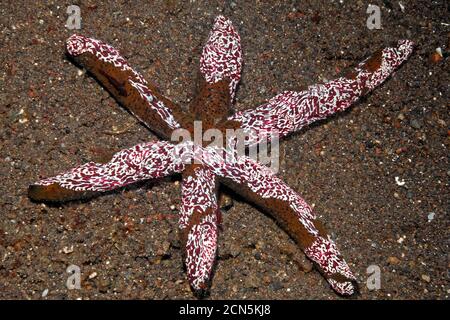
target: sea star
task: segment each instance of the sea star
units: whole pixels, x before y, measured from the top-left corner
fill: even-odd
[[[275,218],[319,269],[334,290],[342,295],[353,295],[357,290],[356,279],[334,243],[307,203],[268,168],[247,156],[236,153],[236,136],[227,137],[228,148],[183,140],[177,144],[170,140],[174,130],[183,128],[194,134],[194,121],[202,121],[203,131],[214,127],[224,133],[227,129],[243,129],[247,135],[244,146],[251,147],[269,137],[275,132],[282,137],[299,130],[310,123],[347,108],[384,81],[413,51],[413,42],[406,40],[399,41],[396,47],[381,50],[357,66],[352,72],[327,83],[311,86],[302,92],[285,91],[259,107],[231,114],[232,103],[241,74],[242,60],[240,38],[231,21],[222,16],[218,16],[202,53],[200,64],[200,78],[196,95],[189,107],[188,112],[159,93],[158,89],[130,66],[117,50],[100,41],[79,35],[72,35],[67,41],[67,54],[85,68],[122,104],[164,141],[154,141],[137,145],[117,153],[106,163],[90,162],[54,177],[42,180],[29,186],[29,197],[36,201],[65,201],[83,198],[130,184],[140,180],[163,177],[175,173],[182,173],[182,204],[180,210],[179,231],[189,283],[195,293],[203,292],[209,288],[211,273],[216,257],[219,217],[217,195],[219,182],[224,184]]]

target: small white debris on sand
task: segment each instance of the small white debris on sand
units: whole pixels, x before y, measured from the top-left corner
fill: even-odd
[[[430,276],[429,276],[425,274],[424,274],[422,275],[421,276],[422,280],[428,283],[432,280],[431,279]]]
[[[404,235],[400,237],[397,241],[397,243],[402,244],[404,241],[406,237],[406,235],[405,237]]]
[[[402,179],[401,179],[397,176],[396,175],[395,180],[396,184],[399,186],[403,186],[405,185],[405,181]]]
[[[70,246],[70,248],[66,246],[62,249],[63,253],[68,254],[72,253],[74,250],[73,246],[74,245]]]

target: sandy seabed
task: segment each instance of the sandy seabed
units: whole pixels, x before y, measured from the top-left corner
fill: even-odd
[[[449,48],[448,1],[404,1],[403,11],[396,1],[370,1],[381,8],[382,30],[369,30],[366,25],[368,4],[364,1],[310,1],[298,2],[252,1],[158,1],[145,3],[81,1],[82,29],[77,32],[102,40],[118,48],[144,76],[158,84],[164,93],[185,107],[192,97],[201,50],[216,15],[223,14],[232,19],[241,36],[244,56],[244,71],[236,98],[235,110],[255,107],[283,90],[294,90],[333,78],[345,68],[355,65],[378,49],[394,44],[400,39],[411,39],[418,45],[411,58],[382,86],[347,111],[315,124],[281,143],[280,176],[306,199],[325,223],[357,277],[361,288],[359,299],[449,299],[449,172],[448,52]],[[30,183],[126,147],[156,138],[114,101],[92,77],[83,73],[64,56],[64,41],[74,32],[65,28],[67,7],[71,2],[58,1],[36,4],[2,1],[0,5],[0,144],[0,209],[0,298],[13,299],[193,299],[183,268],[177,230],[177,209],[181,201],[179,178],[143,182],[88,201],[51,206],[30,202],[26,192]],[[209,299],[339,299],[290,238],[271,219],[238,197],[224,215],[219,242],[218,259]],[[366,285],[368,266],[379,266],[381,273],[381,289],[369,291]],[[68,265],[80,266],[81,290],[67,290]],[[443,58],[435,53],[441,47]]]

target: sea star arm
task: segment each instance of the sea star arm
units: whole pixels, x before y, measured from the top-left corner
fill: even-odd
[[[184,119],[187,117],[180,107],[162,95],[156,87],[156,86],[146,81],[143,76],[133,69],[124,57],[113,47],[101,41],[83,36],[74,34],[67,41],[67,52],[76,62],[87,70],[96,77],[101,84],[111,93],[113,97],[153,131],[163,138],[169,139],[173,130],[182,127]]]
[[[237,31],[230,20],[222,16],[218,16],[215,20],[213,28],[209,35],[209,39],[203,49],[200,61],[200,72],[208,83],[215,83],[227,79],[229,80],[228,88],[232,100],[241,77],[242,63],[242,53],[240,37]]]
[[[350,269],[321,223],[317,219],[309,205],[293,190],[280,179],[268,168],[246,157],[233,158],[223,161],[219,153],[210,149],[204,153],[203,164],[219,177],[220,181],[274,217],[277,221],[299,245],[305,253],[316,265],[334,290],[342,295],[352,295],[357,291],[355,278]]]
[[[303,127],[317,120],[326,118],[336,112],[344,110],[384,81],[398,67],[409,57],[413,49],[413,42],[406,40],[400,40],[395,48],[389,47],[377,52],[371,57],[358,65],[354,70],[345,76],[329,82],[308,87],[308,89],[300,92],[290,91],[283,92],[257,108],[239,112],[229,117],[229,121],[237,122],[249,137],[247,144],[256,143],[276,132],[282,137],[299,130]]]
[[[205,120],[205,116],[213,121],[228,116],[231,109],[231,103],[234,98],[237,86],[241,77],[242,63],[242,54],[240,36],[230,20],[222,16],[218,16],[215,20],[213,28],[203,49],[200,61],[200,80],[198,86],[198,93],[190,106],[190,111],[194,114],[200,115],[203,120]]]
[[[30,198],[36,201],[66,201],[84,198],[92,196],[102,192],[112,190],[144,179],[157,178],[163,177],[173,173],[181,172],[185,166],[180,156],[175,152],[175,146],[167,142],[157,141],[137,145],[131,148],[123,150],[113,155],[110,161],[106,163],[100,163],[90,162],[80,166],[76,167],[69,171],[50,178],[44,179],[29,186],[28,194]]]
[[[179,226],[181,243],[183,255],[189,281],[192,288],[199,294],[208,288],[209,282],[216,256],[218,231],[218,225],[219,211],[217,201],[217,185],[215,175],[209,170],[200,165],[193,164],[187,167],[183,173],[182,188],[182,204],[180,210]]]

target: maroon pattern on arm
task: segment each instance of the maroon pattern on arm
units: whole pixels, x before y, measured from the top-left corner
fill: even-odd
[[[297,92],[293,91],[286,91],[276,96],[260,107],[239,112],[229,117],[230,121],[238,122],[241,127],[249,136],[248,144],[254,144],[267,138],[273,133],[278,133],[282,137],[299,130],[303,127],[317,120],[322,119],[339,111],[343,111],[354,103],[360,98],[382,83],[385,79],[409,57],[413,49],[413,42],[405,40],[398,41],[398,46],[394,48],[387,48],[379,52],[357,66],[354,71],[346,76],[329,82],[308,87],[306,91]]]
[[[161,95],[156,87],[145,80],[143,76],[131,67],[125,58],[113,47],[101,41],[83,36],[74,34],[67,41],[67,52],[75,61],[85,68],[97,78],[119,102],[152,130],[163,138],[169,138],[172,130],[181,127],[186,116],[181,108],[168,99]]]
[[[203,125],[209,127],[213,126],[231,114],[231,104],[235,94],[237,86],[241,76],[242,62],[242,53],[241,49],[240,38],[231,21],[222,16],[218,16],[215,20],[214,26],[203,49],[200,61],[200,77],[197,89],[197,93],[189,107],[190,111],[197,119],[201,119],[204,123]]]
[[[44,179],[30,186],[31,193],[29,197],[42,201],[48,200],[57,201],[71,200],[75,198],[80,198],[86,195],[85,191],[96,192],[102,192],[112,190],[141,180],[153,178],[158,178],[182,171],[185,166],[180,158],[174,152],[175,146],[167,142],[151,142],[137,145],[131,148],[123,150],[115,154],[108,163],[100,163],[90,162],[58,175],[54,177]],[[59,191],[59,194],[55,194],[55,185]],[[70,190],[74,192],[68,192],[63,190]],[[77,191],[80,196],[76,197]]]
[[[218,232],[218,224],[217,184],[215,176],[211,171],[201,166],[196,165],[192,165],[187,168],[183,174],[182,189],[182,204],[180,210],[179,226],[184,258],[188,277],[191,287],[195,290],[203,290],[207,288],[209,282],[216,256]]]

